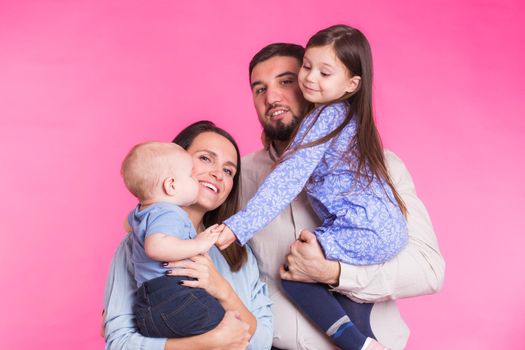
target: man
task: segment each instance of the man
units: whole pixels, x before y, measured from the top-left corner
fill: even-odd
[[[409,331],[401,317],[394,300],[398,298],[434,293],[441,288],[444,276],[444,264],[427,211],[417,196],[410,176],[401,160],[391,152],[385,150],[385,158],[392,180],[408,209],[409,245],[393,260],[381,265],[357,266],[326,260],[314,234],[305,230],[318,226],[317,217],[310,207],[303,192],[269,225],[252,239],[250,243],[258,260],[262,280],[268,284],[273,305],[274,325],[273,346],[277,349],[333,349],[334,345],[318,330],[314,328],[283,294],[279,278],[308,282],[319,282],[331,285],[336,292],[342,293],[357,301],[375,302],[371,316],[371,328],[381,344],[393,349],[403,349],[408,339]],[[243,158],[243,206],[250,199],[283,152],[309,106],[302,95],[297,82],[297,77],[304,51],[302,47],[292,44],[273,44],[264,48],[254,56],[250,64],[250,80],[255,108],[262,126],[264,149]],[[286,271],[282,264],[288,265]]]

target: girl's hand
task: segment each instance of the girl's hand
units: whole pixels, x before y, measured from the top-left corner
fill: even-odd
[[[191,281],[184,281],[183,285],[188,287],[197,288],[202,288],[207,291],[210,295],[216,298],[220,302],[227,299],[233,291],[231,286],[217,271],[208,253],[204,253],[195,256],[189,259],[168,263],[167,268],[174,268],[176,269],[166,271],[168,276],[183,276],[195,278],[197,280]]]
[[[218,228],[222,230],[222,231],[216,243],[216,245],[220,250],[224,250],[226,248],[237,239],[233,232],[231,230],[227,225],[223,224]]]

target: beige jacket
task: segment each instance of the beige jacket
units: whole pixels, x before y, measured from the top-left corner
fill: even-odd
[[[339,286],[335,290],[357,301],[375,302],[371,316],[371,324],[373,332],[382,344],[393,349],[403,349],[408,341],[409,330],[400,315],[394,299],[433,293],[440,289],[443,282],[445,265],[427,212],[422,202],[417,196],[413,182],[403,162],[392,152],[385,150],[385,159],[394,185],[407,206],[409,214],[408,218],[409,244],[398,256],[386,263],[379,265],[361,266],[341,264],[341,273]],[[335,348],[324,335],[311,325],[289,301],[284,295],[280,286],[279,267],[283,264],[290,246],[304,228],[311,229],[319,225],[317,217],[308,204],[308,200],[303,192],[276,218],[267,227],[252,238],[250,244],[258,260],[262,280],[268,284],[274,318],[274,334],[273,345],[281,349],[322,350]],[[275,157],[271,157],[269,151],[261,150],[244,157],[242,161],[242,206],[246,204],[271,170]]]

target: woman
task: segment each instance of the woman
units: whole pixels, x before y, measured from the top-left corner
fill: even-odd
[[[132,308],[136,286],[129,264],[130,241],[127,235],[115,254],[108,277],[105,293],[105,319],[104,324],[107,349],[145,349],[149,350],[192,349],[243,349],[247,346],[250,335],[249,349],[270,349],[272,339],[272,322],[270,304],[265,284],[260,281],[256,261],[250,250],[235,245],[221,253],[214,246],[207,255],[198,256],[193,259],[170,263],[166,267],[178,269],[168,270],[169,275],[187,276],[197,279],[185,282],[186,286],[203,288],[218,300],[227,312],[224,318],[216,328],[208,332],[197,336],[177,339],[147,338],[139,334],[135,327]],[[201,232],[206,226],[222,221],[233,214],[238,208],[238,195],[240,191],[240,155],[236,143],[228,133],[205,120],[190,125],[173,140],[189,152],[194,162],[193,175],[200,183],[198,201],[193,205],[185,208],[197,232]]]

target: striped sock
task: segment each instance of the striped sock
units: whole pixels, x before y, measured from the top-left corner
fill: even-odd
[[[363,345],[366,341],[366,337],[362,334],[359,331],[353,324],[350,320],[346,315],[341,318],[332,324],[326,332],[332,339],[334,343],[344,350],[361,350]]]

